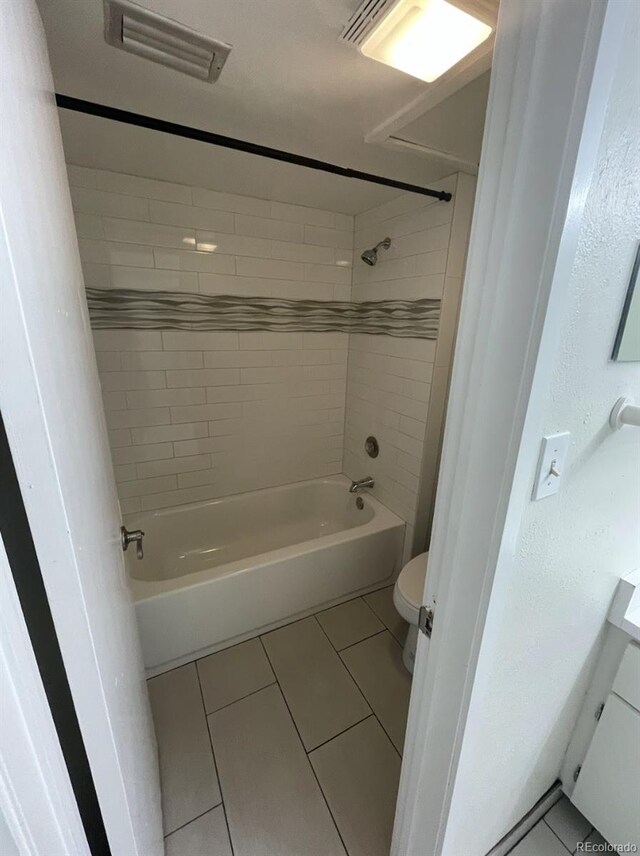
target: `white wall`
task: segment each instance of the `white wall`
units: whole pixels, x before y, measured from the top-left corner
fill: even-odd
[[[353,479],[372,474],[376,482],[372,493],[407,522],[406,551],[423,551],[430,526],[445,407],[470,226],[476,178],[458,173],[433,185],[455,194],[451,203],[444,204],[408,193],[355,217],[353,301],[430,298],[442,299],[438,339],[393,338],[358,334],[350,335],[346,407],[344,471]],[[388,235],[393,240],[389,251],[379,250],[378,263],[371,268],[359,260],[360,253]],[[363,449],[368,435],[376,436],[380,445],[380,455],[372,460]]]
[[[124,512],[159,508],[341,472],[348,335],[344,333],[221,332],[93,330],[119,495]],[[343,214],[110,172],[68,166],[86,286],[325,300],[349,300],[351,289],[353,218]]]
[[[609,361],[639,235],[640,211],[640,178],[637,51],[638,47],[638,7],[633,8],[602,138],[597,175],[589,193],[573,272],[563,331],[538,435],[570,430],[571,449],[559,494],[536,503],[526,502],[516,542],[505,547],[508,558],[498,565],[474,687],[443,854],[482,856],[525,814],[557,777],[600,646],[608,607],[618,579],[638,566],[640,504],[637,475],[640,465],[640,441],[635,428],[612,434],[606,421],[614,401],[623,393],[640,399],[640,364]]]

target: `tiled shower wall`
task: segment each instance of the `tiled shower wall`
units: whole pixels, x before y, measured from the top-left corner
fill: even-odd
[[[97,330],[94,335],[118,489],[124,512],[159,508],[341,472],[348,335],[339,333],[215,332]],[[68,168],[86,286],[94,286],[254,296],[349,300],[351,287],[353,218],[341,214],[74,166]]]
[[[406,521],[405,558],[425,549],[429,533],[453,348],[475,189],[475,178],[459,173],[437,183],[433,187],[453,192],[453,201],[447,205],[408,193],[355,217],[352,300],[357,301],[396,298],[440,298],[442,302],[437,341],[361,335],[350,335],[346,405],[344,472],[353,479],[368,475],[375,477],[374,495]],[[360,252],[388,236],[393,240],[389,251],[380,250],[378,264],[372,268],[358,261]],[[365,453],[364,444],[368,435],[376,436],[381,450],[374,460]]]
[[[69,165],[69,176],[86,286],[128,288],[269,297],[353,300],[442,298],[442,314],[437,341],[339,333],[216,332],[96,330],[94,335],[117,482],[124,512],[160,508],[344,471],[349,477],[375,476],[374,494],[408,523],[407,552],[423,549],[430,515],[475,180],[467,175],[454,175],[433,186],[454,192],[452,204],[406,193],[355,218],[331,212]],[[359,253],[388,235],[393,239],[390,251],[381,250],[375,268],[360,262]],[[364,440],[370,433],[378,437],[381,452],[375,461],[365,455]],[[352,270],[355,226],[356,263]]]

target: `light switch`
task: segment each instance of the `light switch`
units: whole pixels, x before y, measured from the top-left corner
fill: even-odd
[[[532,499],[538,500],[555,493],[559,490],[560,481],[564,472],[566,457],[569,446],[570,435],[569,431],[557,434],[543,437],[533,490]]]

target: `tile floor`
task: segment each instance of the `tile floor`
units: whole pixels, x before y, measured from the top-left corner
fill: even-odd
[[[390,846],[411,680],[401,661],[401,646],[407,627],[392,606],[392,586],[332,608],[148,680],[159,751],[167,856],[388,856]],[[604,844],[604,840],[564,796],[511,852],[513,856],[564,856],[576,852],[579,843]]]
[[[581,845],[589,845],[583,852],[604,852],[605,841],[589,822],[564,795],[546,814],[515,848],[511,850],[510,856],[565,856],[569,853],[574,854],[580,852],[577,848]]]
[[[392,586],[332,608],[148,680],[159,751],[167,856],[388,856],[392,830],[411,680],[401,662],[401,645],[407,630],[392,604]]]

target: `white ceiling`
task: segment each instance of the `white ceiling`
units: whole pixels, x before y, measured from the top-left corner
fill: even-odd
[[[106,45],[103,36],[103,9],[101,0],[39,0],[57,92],[224,134],[346,166],[423,185],[454,171],[447,163],[364,142],[365,134],[420,95],[427,85],[393,69],[361,56],[354,48],[339,41],[339,33],[358,0],[144,0],[142,5],[234,46],[217,84],[208,84]],[[232,180],[231,170],[252,187],[260,180],[265,160],[210,147],[207,155],[200,144],[172,139],[170,152],[161,135],[61,111],[65,145],[69,161],[157,176],[160,169],[167,178],[197,183],[186,176],[197,174],[201,183],[211,186],[217,172]],[[308,204],[319,205],[318,193],[342,200],[335,210],[361,210],[398,193],[381,188],[356,188],[361,183],[340,179],[333,183],[328,175],[295,168],[299,187],[309,184]],[[471,139],[478,139],[478,111],[469,111],[467,119],[439,104],[437,138],[446,150],[458,151],[461,132]],[[278,198],[289,198],[286,188],[297,181],[283,178],[283,187]],[[287,172],[269,161],[274,178]]]

